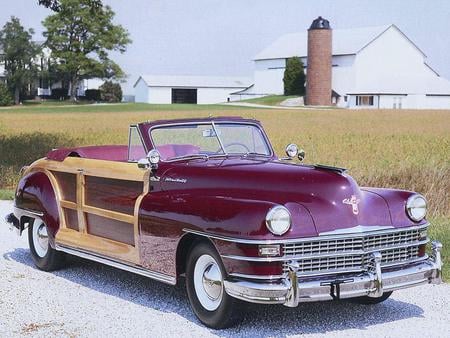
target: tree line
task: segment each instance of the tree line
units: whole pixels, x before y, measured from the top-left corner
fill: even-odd
[[[115,14],[110,6],[105,5],[99,0],[38,0],[38,4],[47,7],[52,12],[43,20],[45,42],[41,45],[33,41],[34,30],[24,28],[17,17],[12,17],[3,27],[0,31],[0,63],[4,65],[6,84],[0,84],[0,96],[11,94],[15,104],[19,103],[22,94],[38,76],[48,82],[59,81],[68,85],[70,98],[72,101],[76,100],[78,83],[83,79],[98,78],[116,80],[123,78],[124,73],[120,66],[111,59],[110,53],[114,51],[124,53],[127,46],[131,41],[128,31],[120,25],[113,23]],[[44,48],[50,50],[49,58],[44,58]],[[111,88],[112,82],[107,82],[106,87]],[[0,98],[0,104],[7,100]],[[115,93],[117,89],[118,84],[114,89]]]

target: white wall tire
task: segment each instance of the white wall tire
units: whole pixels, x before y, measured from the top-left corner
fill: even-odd
[[[37,255],[42,258],[46,256],[47,253],[49,248],[49,244],[47,228],[45,224],[45,223],[40,220],[37,220],[33,226],[32,229],[32,236],[34,248],[35,250]]]
[[[239,301],[228,295],[225,291],[223,282],[226,275],[220,256],[216,251],[212,244],[205,242],[200,242],[193,247],[188,255],[186,265],[186,286],[189,300],[194,313],[202,323],[211,328],[220,329],[232,326],[239,318],[240,308],[236,305]]]
[[[65,259],[64,253],[57,251],[50,246],[50,234],[44,221],[40,219],[36,219],[34,220],[30,220],[28,227],[28,240],[30,248],[30,252],[33,260],[37,268],[41,270],[48,271],[56,270],[63,266]]]
[[[194,287],[199,301],[204,308],[209,311],[214,311],[219,307],[223,296],[223,277],[218,264],[212,256],[206,254],[199,257],[195,263],[194,272]]]

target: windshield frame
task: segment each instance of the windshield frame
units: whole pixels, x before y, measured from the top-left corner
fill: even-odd
[[[260,124],[255,122],[226,120],[214,121],[214,120],[207,121],[178,122],[171,123],[167,123],[151,126],[148,130],[148,136],[151,143],[151,149],[156,149],[156,145],[153,139],[152,135],[152,131],[156,129],[161,129],[167,127],[171,127],[191,125],[211,125],[216,133],[217,139],[223,152],[224,153],[211,155],[203,154],[192,154],[192,156],[187,155],[181,158],[176,158],[163,160],[161,159],[162,162],[173,162],[185,160],[196,159],[203,157],[207,159],[211,158],[235,156],[246,156],[249,154],[243,153],[227,153],[223,146],[222,141],[217,133],[216,125],[224,124],[229,125],[235,124],[236,125],[250,125],[256,127],[260,132],[270,154],[251,154],[254,155],[259,156],[267,158],[273,158],[275,155],[271,144],[264,130]]]

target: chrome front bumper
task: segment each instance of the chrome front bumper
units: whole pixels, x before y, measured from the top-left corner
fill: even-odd
[[[383,293],[428,283],[439,285],[442,281],[441,271],[442,267],[441,250],[443,245],[435,240],[432,244],[432,253],[431,257],[413,265],[382,271],[381,266],[381,254],[377,252],[372,255],[373,268],[370,272],[354,275],[345,275],[337,277],[324,276],[313,279],[305,279],[297,275],[298,264],[294,261],[289,263],[289,271],[286,277],[276,282],[266,282],[238,279],[231,279],[224,281],[225,290],[230,296],[253,303],[276,304],[283,304],[289,307],[296,307],[299,302],[325,301],[330,300],[351,298],[363,296],[380,297]]]

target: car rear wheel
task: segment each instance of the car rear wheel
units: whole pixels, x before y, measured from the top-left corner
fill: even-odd
[[[32,258],[35,264],[40,270],[49,271],[55,270],[60,268],[63,266],[65,259],[64,253],[57,251],[50,246],[48,233],[46,224],[40,219],[36,219],[33,221],[31,221],[28,227],[28,239]]]
[[[201,322],[207,326],[216,329],[220,329],[229,327],[236,323],[238,317],[237,300],[230,296],[225,292],[224,285],[225,270],[221,262],[220,257],[212,245],[207,243],[200,243],[191,250],[188,256],[186,271],[186,285],[189,301],[194,312]]]
[[[377,304],[382,302],[386,300],[391,296],[392,292],[393,291],[389,292],[385,292],[381,297],[377,297],[377,298],[365,296],[352,299],[353,302],[361,304],[370,305]]]

